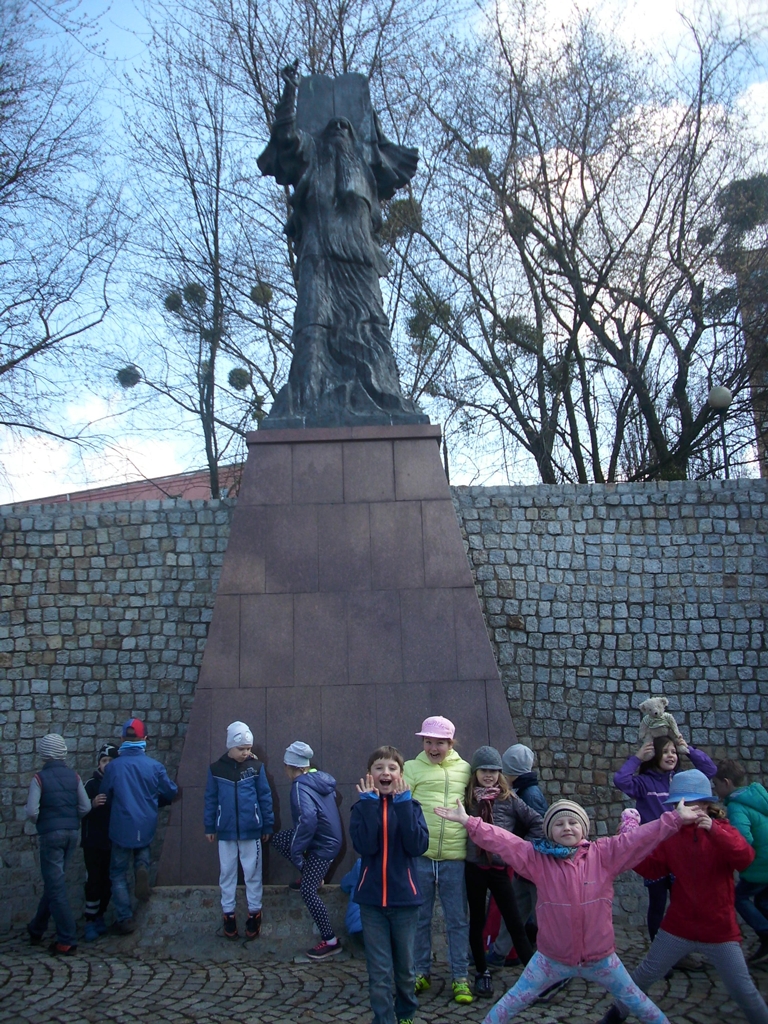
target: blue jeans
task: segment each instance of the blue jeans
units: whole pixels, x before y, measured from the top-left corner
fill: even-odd
[[[46,930],[50,917],[53,916],[56,927],[56,937],[58,942],[64,945],[77,945],[77,937],[75,919],[67,897],[65,875],[66,869],[77,847],[80,835],[79,830],[56,830],[39,835],[39,850],[41,874],[44,886],[43,894],[34,917],[27,927],[31,935],[42,937]]]
[[[113,843],[112,848],[110,866],[110,878],[112,889],[112,900],[116,918],[118,922],[131,918],[133,914],[128,879],[128,873],[133,859],[134,870],[143,865],[148,871],[150,866],[150,846],[135,849],[122,847]]]
[[[374,1016],[372,1024],[389,1024],[414,1018],[418,1009],[418,1002],[414,993],[415,974],[414,965],[414,949],[419,907],[382,907],[360,904],[360,908],[369,981],[369,998]]]
[[[430,976],[431,970],[431,943],[432,921],[436,890],[439,891],[445,922],[451,972],[453,980],[466,978],[468,967],[469,922],[466,895],[464,861],[435,861],[423,856],[416,859],[416,864],[419,887],[425,902],[420,906],[416,937],[415,958],[416,975]]]
[[[739,879],[735,888],[735,909],[743,919],[759,936],[763,940],[768,940],[768,887],[768,883],[757,883]]]

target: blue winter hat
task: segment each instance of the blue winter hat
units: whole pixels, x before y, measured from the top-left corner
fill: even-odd
[[[691,769],[674,774],[672,778],[668,797],[663,802],[667,804],[676,804],[683,800],[687,802],[706,800],[715,802],[719,799],[712,794],[712,789],[710,781],[704,773],[696,769]]]

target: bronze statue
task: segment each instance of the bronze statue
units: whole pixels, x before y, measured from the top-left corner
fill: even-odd
[[[407,185],[417,169],[418,150],[390,143],[384,136],[370,102],[367,80],[362,75],[348,74],[333,79],[315,75],[297,80],[298,61],[282,70],[284,88],[276,108],[269,144],[257,161],[262,174],[273,176],[279,184],[292,186],[291,211],[285,229],[297,256],[297,299],[292,337],[294,352],[288,383],[282,388],[261,428],[417,423],[430,422],[413,401],[403,397],[378,281],[390,270],[381,248],[378,235],[382,222],[380,201],[391,198],[397,189]]]

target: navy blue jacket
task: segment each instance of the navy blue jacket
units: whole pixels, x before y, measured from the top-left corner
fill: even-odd
[[[86,848],[108,850],[112,847],[109,837],[110,807],[108,803],[93,808],[82,820],[81,829],[81,847]],[[92,800],[99,793],[101,784],[103,780],[103,773],[97,769],[91,778],[84,785],[88,797]]]
[[[303,854],[310,853],[321,859],[332,861],[340,851],[342,843],[342,828],[335,797],[336,780],[330,775],[319,770],[312,770],[296,777],[291,787],[290,800],[294,832],[289,859],[300,869],[303,865]]]
[[[209,767],[204,802],[204,826],[206,835],[216,834],[219,840],[260,840],[263,834],[273,834],[274,818],[271,790],[263,766],[254,756],[239,764],[226,753]]]
[[[521,800],[543,817],[546,813],[549,806],[545,797],[538,784],[538,777],[536,772],[529,772],[515,778],[512,784],[514,790]]]
[[[360,877],[354,897],[357,903],[383,907],[414,906],[424,902],[418,883],[414,860],[425,853],[429,844],[429,834],[420,804],[408,792],[394,796],[364,796],[352,806],[350,820],[350,835],[355,849],[361,856],[362,863]]]
[[[80,825],[80,818],[78,814],[78,792],[79,777],[75,771],[67,766],[63,760],[51,759],[46,762],[36,776],[41,788],[40,807],[36,827],[39,835],[58,830],[77,830]]]
[[[119,757],[107,764],[99,792],[107,795],[110,812],[109,837],[114,844],[126,848],[141,848],[150,845],[156,831],[159,797],[171,802],[178,793],[178,787],[170,779],[163,765],[147,755],[143,749],[124,744],[120,748]]]

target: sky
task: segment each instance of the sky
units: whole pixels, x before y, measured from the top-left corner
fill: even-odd
[[[66,408],[66,417],[71,428],[92,423],[114,433],[113,444],[98,450],[75,450],[69,444],[39,437],[13,438],[0,434],[0,504],[30,500],[94,486],[181,472],[202,467],[201,447],[194,425],[177,421],[164,431],[128,431],[115,416],[119,395],[78,397]],[[581,0],[575,6],[616,30],[622,39],[629,44],[638,41],[661,52],[675,53],[686,31],[680,15],[694,17],[702,4],[688,1],[676,5],[666,0]],[[118,69],[128,70],[142,56],[145,25],[140,4],[127,0],[107,4],[102,0],[83,0],[82,10],[102,17],[102,41],[106,55]],[[756,130],[765,135],[768,124],[768,51],[764,51],[741,98]],[[715,6],[731,21],[738,18],[768,35],[768,0],[717,0]],[[451,479],[453,484],[487,482],[481,468],[469,460],[452,465]],[[567,19],[574,6],[572,0],[544,0],[553,29]],[[119,123],[115,89],[107,83],[101,93],[101,106],[105,117]]]

